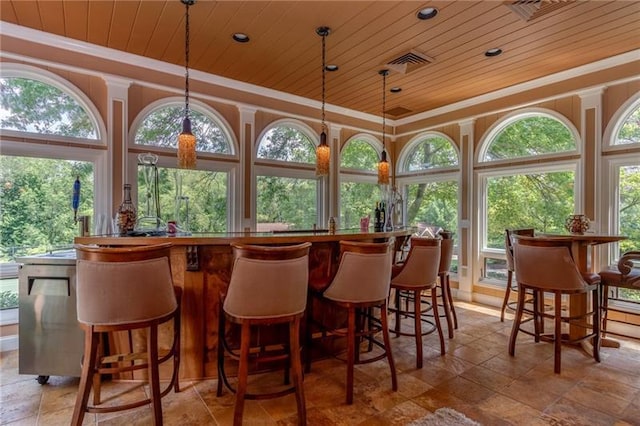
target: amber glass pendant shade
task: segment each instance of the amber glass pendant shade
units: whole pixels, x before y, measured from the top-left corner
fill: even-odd
[[[378,164],[378,184],[383,185],[389,185],[389,164],[387,160],[386,151],[383,151],[382,153],[380,162]]]
[[[183,129],[178,138],[178,167],[182,169],[194,169],[196,166],[196,139],[191,130],[191,121],[186,117],[183,122]]]
[[[330,168],[330,148],[326,141],[326,133],[322,132],[321,136],[321,140],[320,144],[316,147],[316,176],[328,176]]]

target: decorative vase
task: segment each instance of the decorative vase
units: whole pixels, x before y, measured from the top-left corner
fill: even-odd
[[[567,231],[573,234],[582,234],[588,230],[590,226],[590,220],[583,214],[576,214],[568,216],[565,222],[565,227]]]

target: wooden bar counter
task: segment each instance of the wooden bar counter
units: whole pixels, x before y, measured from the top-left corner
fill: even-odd
[[[309,289],[322,290],[328,285],[338,265],[339,241],[343,240],[372,242],[377,241],[386,241],[393,237],[400,242],[412,234],[413,229],[407,228],[388,232],[376,232],[362,233],[357,230],[340,230],[333,234],[325,232],[255,233],[250,232],[210,234],[198,234],[187,236],[137,236],[133,237],[105,236],[76,237],[75,243],[108,246],[149,245],[172,241],[171,262],[174,284],[183,288],[182,311],[181,360],[180,375],[181,379],[195,379],[217,377],[216,355],[218,332],[219,293],[227,287],[230,279],[233,257],[230,243],[269,245],[292,244],[308,241],[312,243],[309,258]],[[258,277],[255,285],[259,285]]]

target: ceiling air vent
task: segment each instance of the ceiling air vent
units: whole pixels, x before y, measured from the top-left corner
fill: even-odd
[[[404,74],[406,74],[416,70],[434,61],[435,59],[415,50],[412,50],[403,54],[398,57],[387,62],[386,66],[387,66],[392,70]]]
[[[397,117],[405,115],[412,112],[412,110],[402,107],[396,107],[385,111],[385,114],[391,116]]]
[[[563,6],[573,3],[576,0],[519,0],[515,1],[508,1],[503,3],[508,7],[524,21],[530,21],[555,10]]]

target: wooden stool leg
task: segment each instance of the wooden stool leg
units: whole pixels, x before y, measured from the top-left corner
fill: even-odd
[[[420,293],[422,292],[419,290],[413,291],[414,297],[414,325],[416,348],[416,368],[421,369],[423,366],[423,349],[422,345],[421,310],[421,301],[422,299]],[[432,288],[432,292],[436,291]]]
[[[396,289],[395,290],[395,319],[394,330],[396,334],[396,337],[399,337],[399,335],[401,328],[400,307],[401,301],[400,294],[400,290]]]
[[[163,420],[161,402],[158,359],[158,325],[153,325],[148,329],[147,340],[147,345],[149,382],[151,397],[151,404],[154,415],[154,420],[153,424],[156,426],[162,426]]]
[[[83,422],[91,389],[92,383],[92,377],[94,374],[94,368],[98,355],[98,349],[99,335],[95,333],[89,328],[85,329],[84,350],[84,360],[82,364],[82,371],[71,424],[75,426],[80,426]]]
[[[435,325],[439,336],[440,342],[441,355],[445,355],[446,350],[442,328],[438,311],[437,296],[437,289],[434,287],[431,291],[432,306]]]
[[[354,369],[355,358],[356,328],[356,313],[354,307],[348,307],[347,344],[347,371],[346,394],[346,404],[353,404]]]
[[[388,326],[388,322],[387,305],[385,301],[381,307],[381,324],[383,335],[383,339],[385,347],[385,350],[391,373],[392,385],[392,390],[397,391],[398,387],[396,370],[391,348]]]
[[[248,379],[250,340],[250,322],[245,320],[242,324],[241,329],[241,342],[240,357],[238,371],[238,381],[236,393],[236,400],[234,412],[234,426],[241,426],[242,424],[243,412]]]
[[[602,289],[601,301],[602,311],[602,337],[606,337],[607,328],[608,310],[608,290],[609,286],[605,284]]]
[[[223,341],[225,337],[225,314],[222,308],[222,302],[221,300],[220,305],[218,321],[218,335],[217,358],[217,367],[218,377],[216,395],[218,397],[222,396],[223,384],[226,380],[224,368],[224,345]]]
[[[452,314],[450,309],[450,305],[449,296],[447,290],[447,282],[446,275],[442,274],[444,275],[440,275],[440,288],[443,307],[448,329],[448,336],[450,339],[454,337],[453,326]]]
[[[448,274],[447,273],[446,280],[447,295],[450,308],[453,319],[454,329],[458,329],[458,321],[454,303],[453,302],[453,298],[451,292],[450,279],[450,275]]]
[[[504,297],[502,305],[501,312],[500,321],[504,323],[504,316],[510,296],[512,283],[513,273],[510,269],[507,273],[507,283]]]
[[[290,351],[291,349],[291,362],[293,379],[295,387],[295,392],[298,415],[298,426],[306,425],[306,410],[303,384],[302,363],[300,351],[300,343],[299,339],[300,325],[300,317],[296,317],[293,322],[289,323]]]
[[[554,372],[559,374],[561,371],[561,355],[562,333],[561,324],[562,326],[562,320],[561,316],[562,308],[562,304],[561,295],[558,293],[554,293],[554,309],[555,319],[554,342]]]
[[[601,336],[601,316],[602,312],[600,308],[601,292],[601,287],[597,285],[592,294],[593,304],[594,319],[593,317],[593,327],[594,337],[592,342],[593,344],[593,355],[596,362],[601,362],[600,356]]]
[[[509,342],[509,354],[514,357],[515,354],[515,345],[517,337],[520,327],[524,308],[525,296],[525,288],[519,288],[518,295],[518,299],[515,317],[513,321],[512,329]]]

